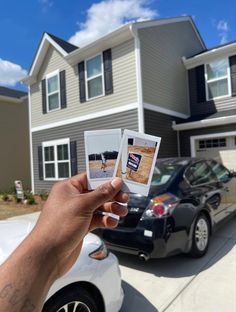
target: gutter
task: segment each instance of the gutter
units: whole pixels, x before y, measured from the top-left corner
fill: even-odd
[[[138,118],[139,132],[143,133],[145,132],[144,115],[143,91],[142,82],[142,77],[141,58],[141,49],[140,40],[138,34],[138,28],[134,25],[136,24],[130,24],[129,29],[134,38],[135,50],[136,73],[137,96],[138,110]]]
[[[201,128],[212,127],[216,126],[229,124],[236,123],[236,115],[232,115],[234,116],[228,116],[210,119],[206,120],[202,120],[198,121],[185,123],[181,124],[177,124],[173,123],[172,126],[173,130],[179,131],[180,130],[185,131],[183,130],[188,130]]]
[[[6,96],[0,95],[0,100],[6,102],[17,103],[21,103],[23,102],[23,98],[17,98]]]

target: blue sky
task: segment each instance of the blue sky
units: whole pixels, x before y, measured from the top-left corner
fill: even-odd
[[[84,45],[90,41],[97,38],[129,21],[144,20],[188,15],[192,16],[201,35],[205,43],[208,48],[231,41],[236,40],[236,0],[230,0],[221,1],[211,0],[114,0],[94,1],[88,0],[84,1],[78,0],[42,0],[16,1],[10,0],[6,1],[0,0],[0,85],[20,89],[24,88],[18,82],[20,78],[26,74],[31,64],[44,30],[80,46]]]

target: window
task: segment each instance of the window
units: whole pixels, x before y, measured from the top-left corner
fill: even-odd
[[[104,85],[103,68],[102,55],[100,54],[86,61],[86,89],[87,99],[89,99],[104,95]]]
[[[47,111],[53,111],[59,109],[60,109],[60,87],[59,72],[57,71],[46,76],[46,91],[47,97],[46,95],[47,101]]]
[[[189,168],[187,170],[186,169],[185,176],[190,185],[195,186],[208,183],[216,182],[217,180],[215,175],[207,164],[207,163],[202,161],[194,164]]]
[[[71,176],[70,161],[70,150],[69,139],[63,139],[65,140],[60,140],[47,142],[43,142],[43,162],[44,176],[44,180],[57,180],[67,178]]]
[[[230,177],[230,173],[223,165],[219,163],[214,160],[209,160],[208,163],[212,169],[213,171],[216,175],[219,181],[224,182],[225,182],[229,181]]]
[[[212,62],[208,64],[207,63],[205,68],[206,82],[206,90],[207,98],[208,100],[212,99],[226,96],[230,95],[231,91],[230,90],[230,79],[229,62],[227,58],[225,59],[217,60]]]
[[[222,147],[226,147],[226,138],[214,138],[216,139],[199,140],[199,149],[214,148]]]

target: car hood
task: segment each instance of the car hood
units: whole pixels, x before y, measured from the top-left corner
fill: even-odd
[[[35,213],[36,214],[31,214],[19,217],[15,217],[11,219],[5,220],[0,221],[0,264],[5,260],[24,239],[31,231],[35,225],[37,221],[39,214]],[[98,248],[101,244],[101,239],[95,235],[89,232],[84,239],[83,244],[82,252],[87,254],[93,251]]]

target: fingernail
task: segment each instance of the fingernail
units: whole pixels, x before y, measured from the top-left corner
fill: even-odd
[[[112,187],[115,189],[118,187],[120,187],[122,182],[121,178],[114,178],[111,182]]]

